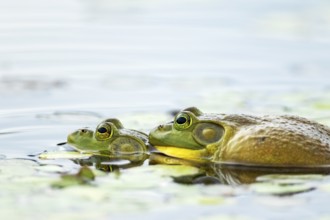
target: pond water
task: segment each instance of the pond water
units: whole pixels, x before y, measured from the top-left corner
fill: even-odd
[[[330,214],[326,205],[329,201],[330,179],[322,172],[313,172],[297,176],[277,176],[277,171],[224,169],[214,166],[210,172],[227,185],[186,185],[173,182],[188,182],[195,178],[201,178],[199,171],[190,166],[143,166],[103,175],[99,173],[91,186],[77,186],[58,190],[51,187],[52,183],[61,178],[59,174],[76,172],[81,166],[68,159],[54,160],[38,160],[37,154],[44,151],[60,151],[67,150],[57,144],[66,140],[66,136],[75,129],[83,127],[94,128],[103,118],[118,117],[126,127],[148,132],[157,125],[173,119],[172,112],[191,106],[197,106],[205,112],[261,114],[291,114],[306,117],[330,126],[330,64],[329,60],[330,40],[330,2],[325,0],[309,1],[222,1],[124,0],[120,1],[90,0],[24,1],[20,0],[0,1],[0,172],[1,191],[0,216],[15,219],[44,219],[44,217],[70,219],[110,218],[119,219],[248,219],[330,219]]]

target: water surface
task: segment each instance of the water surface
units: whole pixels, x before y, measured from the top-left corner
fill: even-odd
[[[151,1],[147,0],[131,1],[104,1],[76,0],[44,1],[0,0],[0,158],[36,158],[31,156],[43,151],[62,150],[56,143],[65,141],[67,134],[80,127],[95,127],[103,118],[118,116],[126,127],[138,129],[147,132],[156,125],[173,119],[170,112],[190,106],[196,106],[206,112],[265,114],[291,114],[303,116],[330,125],[330,83],[329,79],[330,19],[329,13],[330,3],[324,0],[312,1],[220,1]],[[233,187],[224,185],[208,186],[195,185],[189,186],[174,183],[172,179],[158,174],[171,175],[172,170],[166,170],[146,165],[139,168],[125,169],[118,180],[112,175],[97,178],[96,187],[58,190],[52,189],[47,181],[51,178],[60,178],[58,173],[79,169],[78,165],[68,160],[44,162],[60,165],[60,171],[35,173],[36,168],[31,164],[18,165],[24,184],[13,177],[2,176],[0,216],[23,219],[41,219],[50,213],[58,213],[56,217],[67,219],[78,218],[163,219],[279,219],[329,219],[328,205],[329,178],[318,175],[292,183],[295,178],[289,178],[288,185],[294,185],[292,196],[278,197],[271,186],[247,185]],[[14,165],[2,159],[2,172],[14,170]],[[45,185],[40,184],[40,176],[45,176]],[[283,182],[274,184],[283,191]],[[283,177],[274,177],[275,181],[283,181]],[[47,198],[43,195],[50,195],[56,199]],[[230,176],[217,173],[224,178]],[[41,204],[53,204],[46,207]]]

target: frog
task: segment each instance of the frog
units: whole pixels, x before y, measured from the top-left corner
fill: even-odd
[[[239,165],[273,167],[311,167],[328,166],[330,163],[330,128],[317,122],[302,117],[291,115],[260,115],[213,113],[204,113],[199,109],[195,107],[189,107],[176,114],[173,121],[158,126],[152,129],[149,134],[149,141],[159,152],[169,156],[204,163],[218,163],[226,165]]]
[[[94,131],[87,128],[82,128],[77,130],[73,132],[67,136],[67,143],[71,146],[76,150],[82,153],[89,153],[97,155],[97,154],[126,155],[146,153],[148,150],[148,135],[142,132],[136,130],[124,128],[122,124],[118,119],[114,118],[108,118],[99,123]]]

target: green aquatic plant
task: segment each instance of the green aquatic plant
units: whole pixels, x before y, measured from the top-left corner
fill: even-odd
[[[95,178],[95,175],[92,170],[88,167],[87,166],[82,166],[77,174],[65,174],[61,176],[61,180],[56,181],[52,183],[52,187],[57,188],[62,188],[77,185],[86,185],[90,184]]]

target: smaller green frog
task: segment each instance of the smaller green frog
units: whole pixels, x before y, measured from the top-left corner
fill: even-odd
[[[111,118],[103,121],[97,126],[95,132],[91,130],[85,128],[79,129],[68,135],[67,139],[67,143],[73,147],[73,148],[82,153],[125,155],[144,153],[148,151],[148,136],[145,134],[139,131],[124,128],[122,124],[118,119]]]

